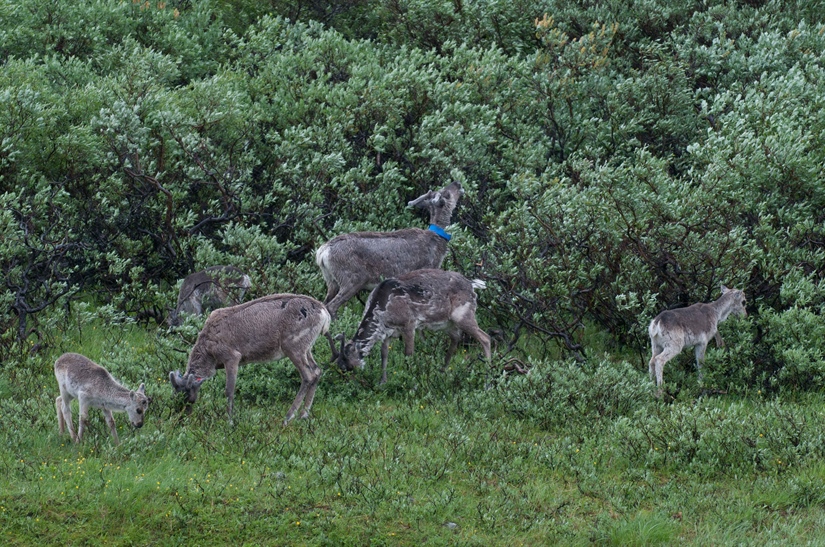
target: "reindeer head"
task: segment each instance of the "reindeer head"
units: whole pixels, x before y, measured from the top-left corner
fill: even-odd
[[[745,308],[746,304],[746,297],[743,291],[738,289],[728,288],[724,285],[721,285],[721,290],[722,296],[727,298],[728,302],[728,312],[724,315],[735,315],[745,317],[747,317],[747,313]]]
[[[130,391],[130,400],[125,409],[132,425],[137,428],[142,427],[144,421],[145,411],[147,410],[150,400],[145,394],[145,386],[142,382],[137,391]]]
[[[169,374],[171,384],[176,392],[184,392],[187,397],[187,402],[191,404],[196,402],[200,387],[207,378],[200,378],[191,373],[187,373],[186,375],[181,375],[180,371],[174,371]]]
[[[172,327],[180,326],[181,322],[180,316],[177,309],[171,309],[167,317],[167,324]]]
[[[364,368],[364,362],[359,346],[354,342],[345,342],[345,336],[342,332],[334,338],[340,341],[340,350],[333,352],[333,361],[338,364],[342,371],[347,372],[351,371],[355,368]]]
[[[454,181],[439,191],[429,191],[425,194],[407,203],[409,207],[414,207],[424,209],[430,211],[430,223],[435,224],[443,228],[450,224],[452,213],[457,204],[459,199],[464,192],[459,182]]]

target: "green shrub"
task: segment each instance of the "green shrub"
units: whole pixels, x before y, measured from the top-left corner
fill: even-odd
[[[536,361],[531,363],[529,374],[502,377],[496,384],[494,396],[490,398],[490,403],[546,429],[553,430],[574,425],[583,433],[601,430],[604,425],[620,417],[632,415],[649,404],[652,397],[652,389],[647,379],[626,362],[597,361],[593,359],[585,363]]]

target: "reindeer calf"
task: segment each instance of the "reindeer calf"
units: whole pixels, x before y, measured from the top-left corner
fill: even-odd
[[[649,327],[649,333],[652,349],[652,357],[649,362],[649,371],[651,378],[659,388],[657,396],[661,396],[661,386],[663,382],[663,366],[685,348],[694,347],[698,380],[702,380],[701,368],[704,358],[707,345],[711,338],[715,339],[718,346],[723,346],[724,342],[718,332],[718,324],[726,320],[730,314],[746,316],[746,299],[742,290],[730,289],[721,285],[722,296],[714,302],[694,304],[687,307],[664,311],[654,318]]]
[[[353,339],[346,344],[341,334],[341,350],[333,356],[343,370],[348,371],[356,367],[363,368],[365,358],[375,344],[381,341],[382,375],[380,383],[385,383],[389,341],[392,337],[401,336],[405,347],[405,355],[412,355],[414,350],[415,331],[420,328],[435,330],[446,330],[452,341],[447,351],[444,369],[448,366],[465,331],[481,343],[487,362],[491,360],[490,338],[477,324],[475,314],[477,306],[475,288],[484,288],[484,283],[479,280],[470,281],[458,273],[436,269],[420,269],[397,278],[384,280],[369,295],[362,320]]]
[[[318,383],[322,373],[310,352],[319,335],[327,332],[330,324],[330,315],[323,304],[308,296],[289,294],[275,294],[256,299],[242,304],[213,311],[207,319],[191,351],[185,374],[176,371],[170,372],[170,382],[176,391],[186,393],[189,405],[196,401],[202,383],[215,375],[218,368],[226,368],[226,394],[228,401],[227,411],[231,421],[233,411],[235,386],[239,367],[250,362],[261,362],[289,357],[301,376],[301,384],[295,399],[286,416],[284,424],[292,420],[301,403],[305,406],[301,418],[308,417]]]
[[[68,428],[69,434],[74,442],[80,442],[87,424],[89,407],[100,408],[116,444],[120,444],[112,412],[126,412],[132,425],[138,428],[142,427],[149,400],[144,391],[143,382],[137,391],[132,391],[118,383],[107,370],[84,356],[76,353],[65,353],[55,361],[54,369],[60,392],[55,402],[60,434],[64,434],[64,427]],[[78,399],[80,409],[77,435],[73,428],[70,403],[74,399]]]

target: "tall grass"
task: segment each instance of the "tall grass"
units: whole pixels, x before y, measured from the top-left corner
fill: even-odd
[[[181,335],[150,331],[122,322],[97,320],[84,327],[66,327],[55,349],[2,364],[0,385],[0,542],[6,545],[59,544],[156,544],[394,545],[689,544],[798,544],[817,541],[825,515],[821,398],[792,402],[762,398],[698,397],[700,391],[686,382],[680,399],[668,403],[655,400],[643,367],[605,357],[584,363],[532,362],[529,376],[508,376],[484,366],[474,345],[445,372],[439,372],[444,340],[435,334],[418,344],[416,357],[405,359],[397,347],[391,353],[389,382],[377,387],[380,372],[375,355],[366,369],[346,376],[327,365],[310,418],[282,427],[280,422],[299,385],[297,374],[289,361],[246,365],[239,374],[234,425],[227,423],[222,373],[205,385],[191,415],[187,415],[168,383],[168,370],[183,368],[195,327]],[[87,438],[78,446],[58,435],[54,403],[57,391],[51,364],[62,351],[79,351],[101,363],[132,389],[144,381],[152,400],[143,429],[133,431],[123,415],[116,415],[122,444],[114,447],[101,415],[93,410]],[[329,361],[327,345],[319,342],[315,349],[319,363]]]

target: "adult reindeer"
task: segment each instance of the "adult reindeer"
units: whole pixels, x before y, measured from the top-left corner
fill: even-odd
[[[345,344],[344,336],[340,334],[341,350],[334,353],[333,357],[342,369],[348,371],[356,367],[363,368],[365,358],[375,344],[381,342],[382,377],[380,383],[385,383],[389,341],[393,337],[400,336],[404,341],[405,355],[410,356],[414,351],[415,331],[421,328],[433,330],[446,330],[451,340],[446,356],[444,368],[448,367],[464,332],[470,335],[481,343],[488,364],[491,359],[490,337],[476,324],[475,312],[477,307],[475,289],[482,289],[485,285],[483,281],[477,280],[470,281],[456,272],[433,269],[421,269],[380,283],[371,293],[367,301],[363,318],[352,340]]]
[[[235,386],[239,367],[247,363],[268,361],[288,357],[293,363],[301,376],[301,384],[295,399],[284,420],[284,425],[292,420],[299,407],[303,403],[302,419],[308,417],[318,383],[322,373],[310,352],[319,335],[327,332],[330,324],[330,315],[322,303],[308,296],[289,294],[274,294],[231,307],[214,310],[208,317],[191,351],[185,374],[175,371],[169,373],[170,382],[175,390],[186,394],[189,405],[196,401],[202,382],[216,375],[216,369],[226,368],[226,394],[228,401],[227,411],[231,421],[233,411]]]
[[[250,277],[236,267],[232,266],[217,265],[191,274],[184,279],[180,289],[176,307],[170,314],[168,321],[171,327],[181,324],[181,314],[200,315],[222,307],[240,304],[246,292],[251,286]]]
[[[712,303],[697,303],[687,307],[664,311],[653,319],[649,327],[649,333],[652,349],[652,357],[649,362],[650,379],[655,381],[658,388],[657,396],[661,396],[661,386],[663,382],[663,366],[685,348],[694,347],[698,380],[702,380],[701,366],[704,362],[705,350],[711,338],[715,339],[717,346],[723,346],[724,342],[718,331],[718,324],[724,321],[731,315],[746,316],[746,299],[742,290],[730,289],[721,285],[722,296]]]
[[[361,290],[374,288],[384,279],[396,277],[418,269],[429,268],[440,268],[447,251],[447,244],[451,236],[444,231],[450,223],[452,214],[463,191],[459,182],[453,182],[438,192],[430,191],[414,200],[409,202],[407,206],[425,209],[430,212],[430,225],[428,229],[410,228],[387,232],[357,232],[339,235],[322,245],[316,252],[316,260],[327,286],[327,295],[324,302],[332,317],[336,317],[338,309]]]

